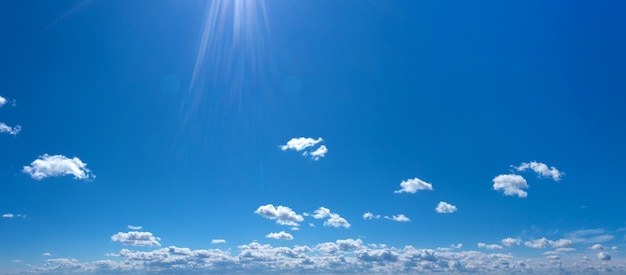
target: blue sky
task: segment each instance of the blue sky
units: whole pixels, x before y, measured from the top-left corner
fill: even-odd
[[[347,273],[512,272],[626,272],[626,226],[622,170],[625,165],[626,115],[626,37],[623,1],[531,1],[503,2],[274,0],[270,1],[68,1],[47,2],[6,1],[0,4],[0,74],[0,273],[278,272]]]

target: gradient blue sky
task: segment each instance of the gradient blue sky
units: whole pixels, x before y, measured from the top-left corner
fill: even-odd
[[[0,273],[23,272],[146,272],[222,271],[277,272],[484,272],[626,272],[626,226],[623,169],[626,165],[626,93],[626,1],[333,1],[327,0],[217,1],[67,1],[5,1],[0,4],[0,211]],[[456,208],[441,214],[435,209],[443,201]],[[326,148],[327,152],[316,157],[313,151]],[[415,250],[433,257],[415,257]],[[307,148],[280,148],[290,144]]]

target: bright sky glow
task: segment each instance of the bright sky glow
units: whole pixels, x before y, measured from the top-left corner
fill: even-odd
[[[573,274],[626,274],[626,205],[622,171],[626,165],[626,70],[625,1],[570,1],[553,4],[545,1],[360,1],[304,0],[115,1],[72,0],[44,2],[6,1],[0,5],[1,69],[0,102],[0,274]]]

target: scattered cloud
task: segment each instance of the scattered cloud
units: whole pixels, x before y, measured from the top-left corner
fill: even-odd
[[[567,238],[571,240],[575,243],[601,243],[609,241],[614,239],[614,236],[606,233],[605,229],[586,229],[584,230],[580,230],[574,231],[566,235]]]
[[[128,229],[133,230],[141,230],[142,228],[142,226],[138,226],[128,225],[128,227],[127,225]]]
[[[275,239],[288,240],[292,240],[294,239],[292,235],[283,231],[279,232],[273,232],[266,235],[266,238]]]
[[[17,125],[13,127],[9,126],[6,124],[2,122],[0,122],[0,133],[7,133],[11,135],[18,135],[21,130],[21,126],[19,125]]]
[[[15,259],[11,261],[14,263],[20,263],[23,261],[20,259]]]
[[[24,214],[18,214],[8,213],[4,213],[6,214],[2,214],[2,218],[26,218],[26,215]]]
[[[530,162],[525,162],[518,166],[513,166],[517,171],[522,172],[530,169],[542,177],[550,177],[556,181],[560,181],[561,177],[565,174],[553,166],[549,167],[545,164],[540,162],[532,161]]]
[[[255,213],[264,217],[271,220],[276,220],[276,224],[291,226],[299,226],[299,222],[301,222],[305,219],[303,217],[295,212],[290,208],[285,206],[281,206],[275,207],[271,204],[266,204],[268,205],[260,206],[255,212]]]
[[[79,158],[75,157],[70,159],[62,155],[54,155],[52,156],[45,154],[32,162],[30,166],[23,166],[23,172],[28,174],[33,178],[39,180],[49,177],[55,177],[67,175],[73,175],[75,179],[84,179],[95,178],[95,175],[91,173],[90,169],[86,168],[87,164],[81,161]]]
[[[316,145],[324,140],[320,137],[317,139],[301,137],[297,138],[293,138],[290,140],[284,145],[280,146],[281,150],[285,151],[290,149],[291,150],[301,151],[305,149]]]
[[[600,252],[597,254],[597,258],[603,261],[607,261],[611,260],[611,255],[607,254],[609,253],[604,252]]]
[[[348,228],[351,226],[349,222],[338,214],[334,213],[331,212],[329,208],[321,207],[314,211],[313,216],[316,219],[320,219],[329,218],[324,222],[324,226],[339,228],[340,227]]]
[[[510,238],[510,237],[502,240],[501,243],[505,246],[510,247],[520,245],[522,240],[518,238]]]
[[[0,97],[0,107],[1,107],[5,104],[6,104],[7,101],[6,98],[5,98],[1,96]]]
[[[325,156],[328,151],[327,147],[325,145],[321,145],[319,148],[314,151],[309,153],[307,152],[304,153],[305,157],[306,155],[310,155],[312,159],[316,161],[320,159],[321,157],[325,157]]]
[[[433,189],[432,184],[426,182],[418,178],[412,178],[414,179],[409,179],[405,180],[400,183],[401,189],[399,190],[394,191],[394,193],[416,193],[417,191],[424,190],[428,190],[432,191]]]
[[[150,232],[145,232],[132,231],[128,232],[119,232],[111,236],[111,240],[115,242],[119,242],[126,245],[139,246],[162,246],[159,242],[160,238],[156,237]]]
[[[459,244],[454,245],[456,244],[452,244],[451,247],[455,249],[459,249],[463,247],[463,244],[461,243],[457,243]]]
[[[589,248],[589,249],[594,250],[603,250],[606,248],[603,245],[599,244],[595,244],[590,247]]]
[[[223,239],[212,239],[211,244],[224,244],[227,242]]]
[[[300,230],[299,227],[292,227],[291,230],[294,231],[299,231]]]
[[[497,191],[503,191],[506,196],[512,196],[516,195],[521,198],[527,197],[527,192],[523,190],[529,187],[526,181],[522,176],[513,174],[505,174],[497,176],[493,180],[493,189]]]
[[[453,205],[443,201],[440,201],[435,209],[437,213],[453,213],[457,211],[457,207]]]
[[[571,246],[574,243],[570,240],[566,239],[560,239],[556,241],[553,241],[548,239],[544,237],[544,238],[534,240],[525,242],[524,245],[531,248],[540,249],[545,248],[548,246],[554,247],[555,248],[559,248]]]
[[[495,244],[487,244],[480,242],[477,244],[478,248],[484,249],[497,250],[502,250],[503,248],[502,246]]]
[[[410,222],[410,219],[406,216],[403,214],[397,214],[399,215],[394,215],[391,217],[385,216],[385,218],[393,221],[402,222]]]
[[[42,254],[42,256],[47,257],[51,256],[51,253],[47,252],[46,252]]]
[[[367,212],[363,214],[363,219],[368,220],[376,219],[380,219],[381,217],[381,215],[374,215],[373,213]]]

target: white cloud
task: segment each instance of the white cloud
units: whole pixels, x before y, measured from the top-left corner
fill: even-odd
[[[145,232],[131,231],[129,232],[119,232],[111,236],[111,240],[115,242],[119,242],[126,245],[139,246],[158,246],[162,245],[159,242],[160,238],[156,237],[150,232]]]
[[[457,211],[457,207],[453,205],[443,201],[440,201],[435,209],[437,213],[453,213]]]
[[[564,173],[559,171],[558,169],[553,166],[549,168],[546,164],[534,161],[529,162],[525,162],[518,166],[517,167],[513,166],[516,170],[522,172],[530,169],[537,173],[540,177],[551,177],[554,181],[559,181],[564,174]]]
[[[47,252],[46,252],[42,254],[42,256],[47,257],[51,256],[51,253]]]
[[[402,222],[410,222],[410,219],[406,216],[403,214],[397,214],[399,215],[394,215],[391,217],[385,216],[385,218],[393,221]]]
[[[301,137],[298,138],[293,138],[286,143],[285,145],[281,145],[280,148],[284,151],[289,149],[299,151],[301,151],[309,147],[315,146],[316,145],[324,140],[320,137],[317,139]]]
[[[24,214],[18,214],[8,213],[4,213],[6,214],[2,214],[2,218],[26,218],[26,215]]]
[[[0,107],[1,107],[5,104],[6,104],[7,101],[6,98],[5,98],[1,96],[0,97]]]
[[[86,169],[87,164],[82,162],[79,158],[75,157],[70,159],[62,155],[54,155],[52,156],[45,154],[32,162],[30,166],[23,166],[23,172],[28,174],[33,178],[39,180],[49,177],[54,177],[68,175],[73,175],[75,179],[84,179],[95,178],[95,176],[87,167]]]
[[[612,248],[611,246],[611,250],[615,251],[619,250],[617,246],[613,246]]]
[[[264,217],[268,219],[275,220],[277,224],[291,226],[299,226],[299,222],[301,222],[305,219],[303,217],[295,212],[290,208],[285,206],[281,206],[275,207],[271,204],[266,204],[268,205],[260,206],[255,212],[255,213]]]
[[[341,227],[348,228],[351,226],[349,222],[338,214],[334,213],[331,212],[329,208],[321,207],[314,211],[313,216],[315,219],[319,219],[328,218],[324,223],[323,225],[325,226],[338,228]]]
[[[566,235],[567,238],[571,240],[575,243],[601,243],[609,241],[615,238],[614,236],[606,233],[604,229],[586,229],[584,230],[580,230],[572,232]]]
[[[212,239],[211,244],[223,244],[227,242],[223,239]]]
[[[11,135],[16,135],[21,131],[21,127],[20,125],[16,125],[15,127],[8,126],[8,125],[2,122],[0,122],[0,133],[7,133]]]
[[[555,248],[559,248],[571,246],[574,243],[570,240],[566,239],[560,239],[556,241],[553,241],[548,239],[544,237],[545,238],[537,239],[532,241],[528,241],[524,243],[525,246],[537,249],[544,248],[548,246],[551,246]]]
[[[142,226],[138,226],[128,225],[128,227],[127,225],[128,229],[133,230],[141,230],[142,228]]]
[[[599,244],[595,244],[593,245],[588,249],[597,250],[603,250],[606,248],[603,245]]]
[[[300,230],[299,227],[292,227],[291,230],[294,231],[299,231]]]
[[[319,148],[312,152],[308,153],[308,155],[310,155],[312,159],[317,161],[318,160],[322,157],[325,157],[325,155],[328,151],[327,147],[325,145],[321,145]]]
[[[508,196],[512,196],[516,195],[521,198],[527,197],[527,192],[523,190],[529,187],[525,179],[521,176],[513,174],[507,174],[503,175],[499,175],[493,179],[493,189],[497,191],[503,190],[504,194]]]
[[[461,243],[457,243],[459,244],[454,245],[456,244],[452,244],[451,247],[455,249],[459,249],[463,247],[463,244]]]
[[[607,261],[611,260],[611,256],[607,253],[605,252],[600,252],[597,254],[597,258],[603,261]]]
[[[416,193],[417,191],[424,190],[433,190],[432,184],[426,182],[418,178],[412,178],[414,179],[409,179],[405,180],[400,183],[401,189],[399,190],[394,191],[394,193]]]
[[[487,244],[479,242],[477,245],[479,249],[480,248],[481,248],[493,250],[502,250],[503,248],[502,246],[495,244]]]
[[[376,219],[380,219],[381,217],[381,215],[374,215],[373,213],[367,212],[363,214],[363,219],[368,220]]]
[[[294,239],[292,235],[283,231],[279,232],[273,232],[266,235],[266,238],[277,239],[288,240],[292,240]]]
[[[520,245],[521,243],[521,239],[517,238],[512,238],[508,237],[510,238],[506,238],[501,241],[502,244],[508,247],[511,247],[516,245]]]

